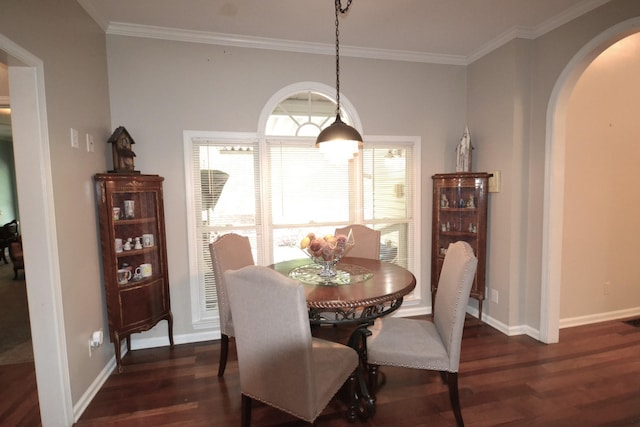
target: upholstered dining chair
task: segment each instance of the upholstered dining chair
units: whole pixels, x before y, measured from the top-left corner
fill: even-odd
[[[464,425],[460,406],[458,388],[458,374],[463,330],[468,300],[477,265],[477,261],[470,244],[460,241],[449,245],[439,279],[433,322],[421,320],[388,317],[376,320],[374,325],[369,328],[372,334],[366,340],[366,354],[370,379],[370,392],[375,398],[375,390],[378,380],[378,366],[382,365],[439,371],[443,379],[448,385],[450,400],[458,427]]]
[[[252,401],[257,400],[311,423],[318,417],[333,397],[346,382],[349,396],[349,420],[356,420],[355,391],[356,381],[355,376],[359,361],[358,353],[349,346],[312,337],[303,285],[267,267],[249,266],[241,269],[224,273],[235,328],[242,401],[242,426],[250,426]]]
[[[221,336],[221,349],[219,362],[218,377],[223,377],[228,357],[229,345],[229,338],[234,336],[234,327],[229,306],[226,290],[224,283],[225,279],[223,273],[227,270],[235,270],[250,265],[254,264],[249,238],[233,233],[229,233],[221,236],[209,245],[210,252],[213,268],[219,311]]]
[[[379,259],[380,255],[380,239],[381,235],[380,231],[372,229],[362,224],[355,224],[341,228],[336,228],[335,235],[341,234],[348,235],[350,229],[355,240],[355,246],[347,253],[346,257],[357,257],[371,259]]]

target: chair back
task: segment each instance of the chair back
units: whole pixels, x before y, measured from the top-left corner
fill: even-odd
[[[223,272],[227,270],[235,270],[250,265],[254,265],[254,261],[251,249],[249,238],[233,233],[229,233],[219,237],[216,241],[212,242],[209,247],[213,268],[219,311],[221,333],[230,336],[234,336],[234,329],[230,311]]]
[[[19,228],[19,222],[15,219],[10,222],[3,225],[0,229],[0,239],[7,241],[11,241],[20,235]]]
[[[315,382],[313,374],[312,339],[303,285],[267,267],[257,266],[250,266],[238,270],[225,272],[227,288],[233,315],[240,376],[241,393],[304,419],[313,419],[320,411],[313,407],[316,397]]]
[[[347,253],[346,257],[357,257],[361,258],[374,259],[378,260],[380,257],[380,241],[381,235],[380,231],[372,229],[362,224],[355,224],[341,228],[336,228],[335,233],[336,235],[341,234],[348,235],[350,229],[355,240],[355,246]]]
[[[449,245],[441,271],[435,300],[434,323],[449,356],[450,362],[450,372],[458,372],[462,337],[467,306],[471,289],[474,279],[478,260],[474,255],[473,250],[467,242],[459,241]]]

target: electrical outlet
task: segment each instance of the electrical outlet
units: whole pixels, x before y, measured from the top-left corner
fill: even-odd
[[[606,281],[605,283],[604,281],[603,291],[604,295],[609,295],[611,291],[611,283],[610,281]]]
[[[499,300],[499,293],[497,290],[493,289],[491,289],[491,301],[494,303],[498,304]]]
[[[93,332],[91,337],[88,342],[89,344],[89,355],[91,358],[92,354],[93,350],[94,350],[101,346],[103,342],[103,333],[102,329]]]

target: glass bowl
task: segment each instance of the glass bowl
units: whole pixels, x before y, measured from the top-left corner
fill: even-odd
[[[316,237],[314,233],[310,233],[301,240],[300,246],[304,253],[313,260],[313,262],[321,267],[318,273],[318,275],[324,278],[329,278],[333,277],[337,274],[335,268],[336,264],[356,245],[351,232],[351,230],[348,235],[327,235],[323,237]]]

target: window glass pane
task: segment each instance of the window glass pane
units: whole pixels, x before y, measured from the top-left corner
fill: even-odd
[[[387,218],[406,218],[408,214],[409,188],[411,182],[407,167],[411,163],[411,148],[392,148],[388,145],[384,148],[364,149],[363,164],[364,177],[363,185],[364,221]]]
[[[214,226],[245,225],[256,225],[256,181],[254,147],[250,145],[232,147],[211,145],[200,147],[200,175],[202,194],[202,219],[206,225]]]
[[[337,165],[330,163],[324,155],[312,145],[289,142],[268,142],[270,179],[268,189],[269,200],[271,207],[271,220],[274,225],[340,222],[349,220],[349,201],[352,178],[349,174],[349,167],[347,163]]]
[[[276,106],[267,121],[265,134],[276,136],[317,136],[320,131],[334,122],[336,115],[336,105],[333,100],[321,94],[309,91],[305,91],[291,95]],[[341,108],[341,118],[344,123],[352,125],[352,120],[348,113]]]
[[[230,145],[224,141],[193,141],[193,176],[196,192],[194,196],[197,228],[196,233],[199,239],[198,252],[199,280],[201,284],[200,299],[200,310],[204,313],[217,311],[217,298],[212,266],[208,245],[221,234],[233,232],[250,237],[254,251],[254,259],[258,259],[257,249],[258,245],[257,237],[258,213],[256,206],[256,194],[259,190],[257,170],[257,143],[246,143]]]

